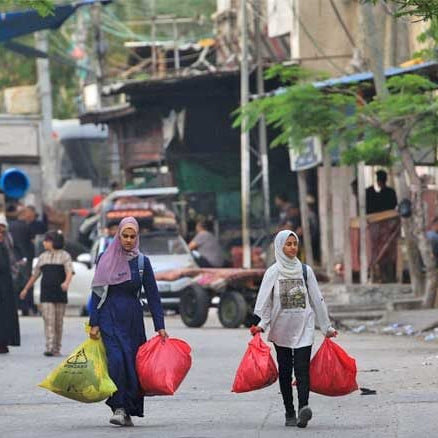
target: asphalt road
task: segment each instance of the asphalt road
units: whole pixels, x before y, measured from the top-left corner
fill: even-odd
[[[377,390],[377,395],[360,395],[359,391],[344,397],[332,398],[311,394],[310,404],[315,414],[307,429],[285,428],[282,403],[277,383],[266,389],[244,394],[234,394],[230,392],[236,369],[245,350],[249,337],[246,329],[222,329],[213,313],[203,329],[187,329],[176,316],[167,318],[167,327],[170,335],[187,340],[193,348],[193,367],[175,396],[146,398],[146,415],[143,419],[134,418],[135,428],[119,428],[108,424],[110,412],[104,403],[94,404],[83,404],[60,397],[36,386],[62,359],[43,357],[44,344],[42,319],[35,317],[21,318],[22,347],[12,348],[10,354],[0,356],[0,438],[39,437],[86,438],[122,436],[127,437],[223,438],[284,437],[301,434],[310,437],[360,438],[365,437],[381,438],[438,437],[438,344],[429,344],[413,338],[341,333],[338,342],[358,361],[358,385]],[[64,353],[71,351],[84,339],[83,325],[86,319],[68,316],[65,321]],[[151,331],[152,321],[147,319],[147,326]],[[322,338],[318,335],[315,345],[319,345]]]

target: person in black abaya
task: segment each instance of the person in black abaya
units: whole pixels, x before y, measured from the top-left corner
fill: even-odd
[[[0,354],[9,353],[8,346],[20,346],[20,336],[18,315],[17,308],[17,301],[13,286],[10,259],[8,251],[4,241],[6,231],[6,227],[2,225],[0,228]]]

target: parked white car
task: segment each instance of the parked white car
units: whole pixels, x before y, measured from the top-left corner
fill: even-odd
[[[150,259],[152,267],[155,273],[174,269],[189,268],[193,268],[197,267],[196,263],[185,241],[177,232],[167,231],[150,232],[150,231],[141,235],[140,242],[140,250]],[[99,251],[100,241],[95,243],[90,254],[82,254],[78,256],[76,261],[73,262],[74,274],[68,293],[68,306],[79,307],[81,314],[86,314],[86,307],[89,299],[91,282],[94,275],[95,268],[94,261]],[[183,277],[175,281],[158,281],[157,283],[164,309],[178,310],[180,299],[182,292],[190,288],[194,283],[193,279],[187,277]],[[34,289],[34,298],[36,303],[40,303],[40,278],[36,283]]]

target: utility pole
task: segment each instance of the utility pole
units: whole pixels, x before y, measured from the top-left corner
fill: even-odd
[[[306,176],[306,170],[297,170],[297,176],[299,195],[300,214],[302,226],[306,263],[313,265],[314,263],[313,251],[311,243],[311,238],[308,207],[307,202],[307,196],[308,194]],[[299,33],[298,5],[295,0],[291,0],[292,14],[292,19],[290,37],[290,57],[291,59],[299,57],[299,43],[298,39]]]
[[[370,57],[369,61],[374,77],[374,82],[377,96],[380,98],[386,98],[389,94],[386,84],[384,69],[384,51],[382,46],[379,41],[373,11],[373,6],[369,3],[365,3],[361,5],[362,25],[365,36],[364,40],[366,41],[370,52]]]
[[[247,129],[248,121],[245,116],[242,121],[241,130],[241,198],[242,220],[242,234],[243,256],[243,268],[251,268],[250,225],[250,152],[249,133]],[[247,8],[245,0],[240,0],[241,24],[241,108],[245,107],[248,103],[249,99],[249,91],[248,44],[248,29]]]
[[[299,193],[300,209],[301,219],[304,241],[304,246],[306,263],[312,266],[314,265],[313,251],[311,243],[311,237],[310,228],[308,207],[307,202],[307,191],[306,170],[297,171]]]
[[[366,284],[368,279],[368,260],[367,256],[366,233],[367,224],[366,215],[366,199],[365,174],[365,163],[361,161],[358,165],[358,186],[359,220],[360,244],[360,284]]]
[[[259,141],[259,150],[261,163],[264,209],[264,223],[266,236],[270,236],[270,231],[271,220],[270,213],[270,197],[269,174],[269,164],[268,155],[267,136],[265,115],[262,115],[259,121],[258,127]],[[264,85],[263,68],[262,49],[261,45],[262,39],[260,22],[261,10],[261,0],[256,0],[255,23],[255,38],[257,62],[257,93],[259,96],[264,94]]]
[[[101,10],[102,6],[100,2],[98,2],[92,5],[92,20],[94,32],[94,45],[96,58],[95,65],[96,78],[97,92],[97,109],[102,109],[102,96],[103,82],[104,60],[104,52],[103,41],[101,27]]]
[[[179,39],[178,32],[178,27],[177,22],[175,17],[172,22],[173,29],[174,47],[174,63],[175,71],[178,73],[180,69],[180,61],[178,43],[178,37]]]
[[[321,207],[326,217],[326,224],[323,242],[324,256],[326,267],[326,272],[330,279],[332,278],[334,265],[334,252],[333,229],[333,207],[332,184],[332,165],[330,151],[326,144],[325,146],[322,146],[323,162],[323,196],[324,202]]]
[[[348,285],[352,284],[352,269],[351,238],[350,236],[351,232],[350,228],[351,228],[351,189],[350,183],[351,179],[349,167],[344,165],[341,169],[342,178],[343,182],[342,186],[343,194],[342,207],[344,222],[344,246],[343,244],[344,254],[343,258],[344,264],[344,282]],[[345,151],[345,144],[341,144],[341,151]]]
[[[88,56],[86,44],[87,38],[87,27],[85,26],[84,15],[83,10],[78,10],[76,13],[76,28],[73,36],[73,40],[76,47],[79,51],[82,57],[78,57],[77,61],[78,65],[82,66],[85,65],[86,59],[90,56]],[[84,70],[78,70],[77,73],[78,76],[80,101],[79,110],[80,113],[85,112],[84,91],[86,80],[88,73],[85,73]]]
[[[152,62],[152,68],[153,76],[155,76],[157,72],[157,58],[156,37],[156,5],[155,0],[151,0],[151,9],[152,13],[151,24],[151,34],[152,44],[151,48]]]
[[[52,138],[52,120],[53,116],[52,99],[52,89],[51,85],[49,59],[37,58],[37,68],[38,90],[41,104],[42,126],[42,141],[40,153],[41,157],[42,185],[42,190],[43,200],[47,205],[52,205],[55,198],[58,182],[57,173],[58,167],[57,165],[58,161],[56,146]],[[47,31],[35,32],[35,48],[47,54],[49,48],[47,35]]]

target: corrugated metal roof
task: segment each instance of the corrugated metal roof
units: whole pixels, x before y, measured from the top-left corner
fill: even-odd
[[[207,85],[214,84],[214,81],[219,78],[227,78],[234,79],[239,78],[239,69],[231,69],[233,70],[228,70],[212,72],[204,72],[200,74],[194,74],[183,76],[174,76],[163,78],[157,78],[141,80],[128,80],[118,82],[104,86],[103,91],[103,95],[114,95],[122,93],[132,94],[141,91],[151,93],[159,93],[165,90],[170,92],[174,88],[185,88],[190,85],[196,87],[207,84]]]
[[[373,73],[369,71],[333,78],[323,81],[314,82],[313,84],[316,88],[321,89],[343,85],[351,85],[357,83],[373,80]],[[416,73],[430,69],[435,70],[438,76],[438,62],[432,61],[422,63],[407,67],[391,67],[385,70],[385,76],[388,77],[410,73]],[[288,87],[281,87],[273,91],[262,96],[254,95],[251,97],[255,99],[262,97],[276,95],[284,93]]]
[[[325,88],[334,86],[339,85],[345,85],[371,80],[373,79],[373,73],[368,71],[369,72],[363,72],[350,75],[346,75],[341,77],[329,79],[324,81],[317,82],[313,83],[316,88]],[[425,69],[429,67],[438,66],[438,62],[432,61],[423,63],[407,67],[391,67],[385,70],[385,76],[388,77],[410,73],[414,73]]]

